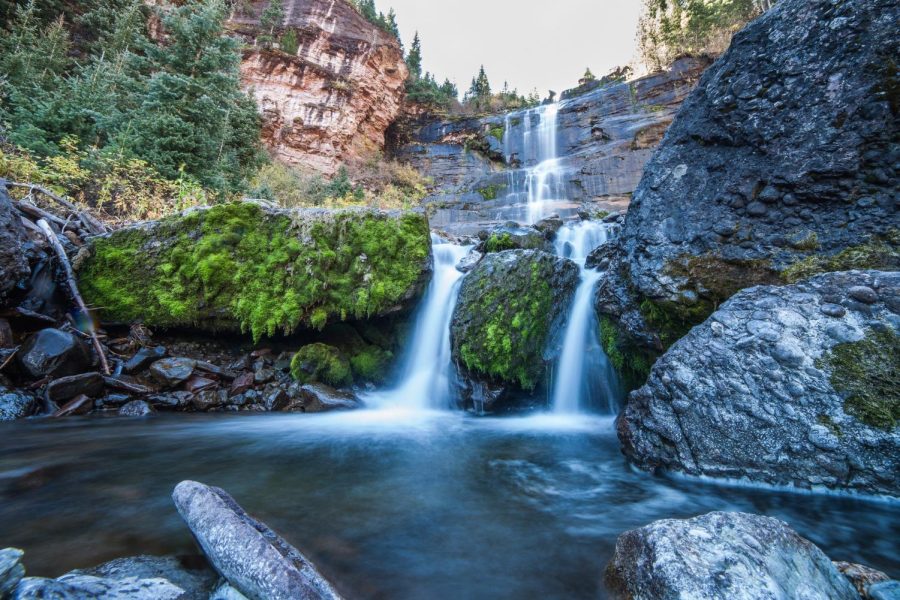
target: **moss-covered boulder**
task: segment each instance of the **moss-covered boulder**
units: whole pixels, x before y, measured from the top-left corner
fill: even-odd
[[[291,375],[297,381],[304,384],[319,382],[337,387],[350,385],[354,382],[349,359],[338,348],[322,343],[315,343],[302,347],[293,358],[291,364]]]
[[[900,272],[850,271],[820,275],[795,285],[759,286],[739,292],[678,342],[655,363],[645,386],[632,393],[616,424],[624,453],[642,468],[679,470],[691,474],[812,487],[826,486],[900,497],[900,295]]]
[[[544,252],[532,250],[511,250],[487,255],[464,280],[451,324],[452,351],[455,362],[461,366],[467,379],[504,385],[513,390],[533,391],[544,382],[550,355],[548,346],[569,307],[579,280],[579,269],[573,262]],[[501,395],[492,394],[494,401]]]
[[[490,231],[482,232],[479,236],[483,238],[483,243],[479,248],[485,253],[499,252],[516,249],[552,251],[552,245],[548,240],[549,235],[533,227],[521,226],[514,222],[509,222]]]
[[[190,211],[180,215],[125,229],[94,240],[79,270],[79,284],[87,302],[98,307],[105,322],[142,322],[150,326],[240,330],[251,333],[255,339],[302,328],[321,329],[330,323],[378,317],[410,307],[423,290],[431,268],[431,243],[427,217],[420,212],[386,212],[368,209],[324,210],[274,210],[246,201]]]

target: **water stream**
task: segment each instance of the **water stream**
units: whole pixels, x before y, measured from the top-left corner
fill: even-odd
[[[554,371],[551,404],[552,410],[557,413],[576,413],[586,410],[592,410],[610,414],[616,413],[623,394],[616,374],[603,349],[599,339],[599,325],[594,308],[594,289],[602,275],[598,270],[585,268],[585,262],[590,252],[607,241],[610,226],[601,222],[584,221],[567,225],[558,231],[555,245],[557,254],[572,260],[580,267],[581,280],[574,296],[565,330],[562,349]]]

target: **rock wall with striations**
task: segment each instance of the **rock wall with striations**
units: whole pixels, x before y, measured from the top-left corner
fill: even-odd
[[[260,15],[267,5],[267,1],[252,1],[243,13],[234,13],[229,26],[252,46],[245,52],[241,70],[242,83],[256,98],[263,116],[263,141],[278,160],[307,167],[327,175],[335,174],[341,164],[384,148],[386,130],[398,114],[404,93],[407,70],[398,40],[366,20],[345,0],[286,0],[284,4],[285,18],[278,31],[295,30],[299,44],[296,54],[288,54],[277,49],[264,49],[256,45]]]
[[[898,218],[898,114],[900,103],[896,25],[900,17],[898,0],[784,0],[734,37],[730,49],[705,72],[697,88],[685,102],[646,170],[630,206],[611,273],[598,291],[598,312],[612,316],[629,337],[651,347],[664,348],[738,290],[757,284],[793,282],[819,272],[859,268],[897,269],[900,265]]]

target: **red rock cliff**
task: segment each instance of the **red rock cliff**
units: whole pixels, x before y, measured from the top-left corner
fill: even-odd
[[[231,27],[254,47],[245,52],[241,70],[243,83],[255,95],[264,119],[263,140],[278,160],[292,164],[303,165],[328,175],[334,174],[343,162],[384,148],[384,133],[400,111],[407,71],[398,40],[367,21],[345,0],[285,0],[283,30],[295,29],[300,46],[296,55],[256,48],[255,39],[258,34],[259,16],[269,2],[264,0],[250,3],[244,14],[236,13],[230,21]]]

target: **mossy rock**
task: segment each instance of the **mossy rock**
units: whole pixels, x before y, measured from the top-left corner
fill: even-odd
[[[545,351],[570,303],[579,279],[579,268],[572,262],[541,251],[529,250],[512,250],[487,255],[464,280],[452,321],[451,332],[454,359],[471,375],[513,385],[525,390],[534,390],[544,379],[547,361]]]
[[[356,326],[349,324],[337,324],[329,326],[319,337],[320,341],[336,348],[349,360],[353,377],[354,383],[369,382],[379,384],[385,382],[390,372],[398,344],[395,335],[389,335],[399,326],[394,323],[381,323],[381,327],[377,328],[373,322],[363,329],[369,332],[380,328],[378,343],[370,343],[361,335]]]
[[[431,266],[430,232],[426,216],[419,212],[386,212],[368,209],[324,210],[271,210],[251,202],[226,204],[193,211],[148,224],[118,231],[92,241],[91,254],[79,269],[79,285],[87,302],[98,308],[103,319],[109,322],[142,322],[149,326],[239,330],[251,333],[255,339],[304,328],[321,329],[330,323],[374,318],[408,308],[424,289]]]
[[[353,381],[350,361],[342,352],[333,346],[321,343],[315,343],[302,347],[293,358],[291,364],[291,375],[297,381],[304,384],[309,383],[321,382],[336,387],[351,385]]]
[[[522,227],[512,221],[487,233],[483,248],[485,253],[492,253],[515,249],[552,251],[552,245],[548,242],[546,234],[532,227]]]
[[[793,262],[781,272],[781,278],[788,283],[794,283],[821,273],[854,270],[876,270],[893,271],[900,270],[900,230],[893,229],[881,236],[873,236],[861,244],[845,248],[833,253],[815,253]]]
[[[900,421],[900,336],[892,329],[872,330],[860,341],[839,344],[833,347],[828,354],[818,361],[817,366],[831,371],[830,381],[835,390],[844,396],[844,411],[870,426],[892,431]]]
[[[608,359],[620,376],[626,390],[630,391],[639,388],[647,381],[652,367],[659,355],[651,350],[639,346],[631,341],[614,320],[604,314],[599,320],[600,340]]]

